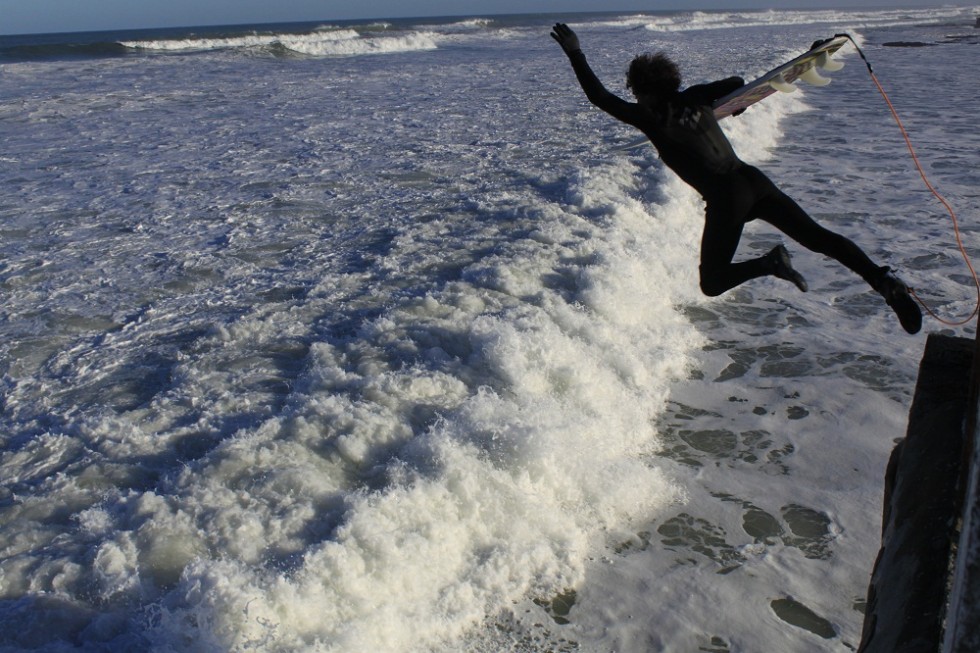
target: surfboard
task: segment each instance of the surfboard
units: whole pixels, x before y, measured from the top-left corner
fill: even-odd
[[[777,92],[792,92],[796,90],[796,83],[800,80],[812,85],[823,86],[830,83],[830,78],[820,75],[821,71],[833,72],[842,68],[843,64],[830,58],[849,40],[844,36],[837,36],[830,39],[818,41],[805,53],[771,70],[760,77],[716,101],[712,106],[715,117],[720,120],[748,107]]]

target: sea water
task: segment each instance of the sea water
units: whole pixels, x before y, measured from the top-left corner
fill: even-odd
[[[976,8],[918,10],[711,12],[488,17],[4,38],[0,44],[0,374],[0,648],[5,651],[713,651],[850,651],[859,643],[866,587],[878,548],[885,462],[904,428],[926,331],[972,336],[974,328],[927,321],[922,334],[908,337],[878,295],[836,263],[786,242],[811,289],[806,295],[780,280],[757,280],[714,300],[698,293],[697,257],[703,206],[646,146],[629,148],[637,134],[588,105],[548,27],[558,19],[572,23],[593,66],[612,91],[626,96],[622,74],[634,53],[663,49],[676,58],[690,84],[737,74],[749,79],[823,38],[846,30],[862,45],[908,128],[929,177],[959,212],[967,250],[976,254],[980,140],[975,125]],[[723,124],[743,158],[760,166],[822,223],[854,240],[880,264],[892,266],[943,317],[968,317],[976,297],[945,212],[923,188],[898,131],[851,45],[831,85],[774,97]],[[755,222],[747,228],[738,257],[758,256],[785,238]]]

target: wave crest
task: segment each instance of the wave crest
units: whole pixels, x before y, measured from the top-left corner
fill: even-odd
[[[284,40],[280,43],[288,50],[302,54],[317,56],[334,56],[370,54],[384,54],[388,53],[433,50],[437,49],[436,34],[429,32],[415,32],[400,36],[390,36],[341,40],[337,39],[311,42],[305,39],[295,40]]]
[[[171,40],[135,41],[121,43],[126,47],[134,50],[168,52],[274,48],[307,55],[318,56],[335,56],[386,53],[437,49],[436,34],[429,32],[412,32],[401,35],[363,36],[356,30],[348,29],[320,30],[307,34],[257,34],[228,37]]]

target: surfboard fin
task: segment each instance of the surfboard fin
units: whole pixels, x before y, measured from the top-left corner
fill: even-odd
[[[808,70],[799,77],[809,84],[816,86],[824,86],[830,83],[831,79],[820,75],[817,68],[813,67]]]
[[[791,93],[797,90],[796,86],[792,83],[786,81],[781,75],[767,82],[771,87],[780,92],[787,93]]]
[[[831,57],[827,52],[823,52],[819,56],[816,63],[816,66],[829,72],[835,72],[841,70],[844,66],[844,64],[831,58]]]

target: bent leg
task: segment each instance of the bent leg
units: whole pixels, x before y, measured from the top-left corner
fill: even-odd
[[[730,210],[718,208],[718,203],[709,203],[706,209],[706,220],[702,237],[700,261],[700,286],[703,293],[708,296],[717,296],[749,280],[773,274],[773,263],[765,256],[738,263],[732,263],[744,226],[744,221],[732,214]]]

